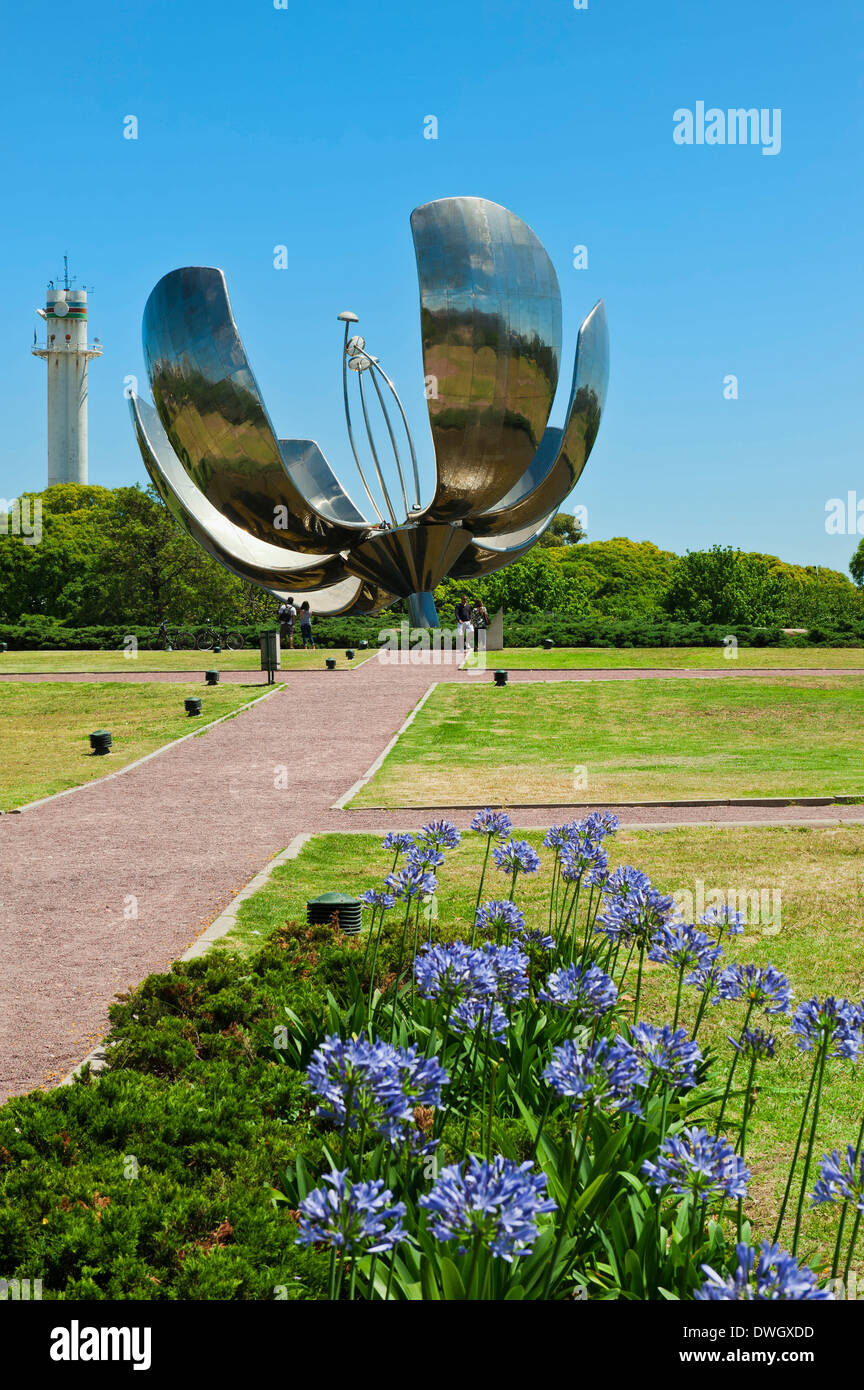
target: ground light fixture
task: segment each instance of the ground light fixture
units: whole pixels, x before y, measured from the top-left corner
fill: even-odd
[[[508,670],[496,670],[494,673],[494,681],[497,686],[502,687],[507,685],[508,681]]]
[[[112,733],[104,730],[93,731],[89,736],[89,740],[91,749],[94,755],[106,755],[110,753],[113,740]]]
[[[325,661],[326,669],[332,671],[336,669],[336,658],[326,658]]]
[[[200,715],[202,711],[202,699],[199,697],[187,697],[184,702],[184,705],[187,715],[191,717]]]
[[[543,641],[543,646],[546,651],[550,650],[555,646],[553,639],[549,638],[545,638]]]
[[[345,654],[348,661],[353,661],[355,655],[355,651],[350,648],[346,650]]]
[[[362,905],[360,900],[351,896],[336,892],[327,892],[307,902],[307,921],[309,925],[325,924],[331,922],[335,913],[340,930],[349,935],[358,935],[361,929],[362,917]]]
[[[210,686],[214,686],[218,684],[220,679],[220,672],[217,670],[207,670],[205,673],[206,684]]]

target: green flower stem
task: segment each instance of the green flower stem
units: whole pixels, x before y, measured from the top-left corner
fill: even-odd
[[[551,1086],[547,1090],[544,1106],[531,1152],[531,1163],[535,1162],[537,1157],[541,1135],[551,1107],[552,1095]]]
[[[474,919],[472,926],[471,946],[474,947],[476,940],[476,919],[481,900],[493,835],[488,834],[483,864],[480,879],[474,913]]]
[[[400,951],[393,989],[393,1001],[391,1013],[391,1021],[389,1041],[392,1046],[395,1027],[395,1023],[399,988],[402,972],[402,968],[411,907],[411,899],[407,898],[406,909],[400,946]]]
[[[728,1075],[726,1086],[716,1125],[716,1133],[720,1132],[731,1090],[732,1083],[740,1055],[736,1048]],[[755,1004],[750,1000],[741,1033],[746,1032]]]
[[[855,1218],[846,1261],[843,1274],[844,1285],[848,1286],[849,1275],[862,1217],[862,1211],[857,1209]]]
[[[758,1055],[755,1051],[751,1057],[745,1091],[744,1104],[739,1142],[740,1146],[740,1156],[743,1162],[746,1155],[746,1142],[749,1122],[753,1107],[753,1086],[758,1059]],[[737,1238],[740,1242],[743,1220],[743,1198],[739,1197],[737,1203]]]
[[[827,1040],[820,1047],[819,1069],[813,1108],[813,1113],[796,1215],[796,1219],[791,1254],[797,1255],[800,1231],[807,1185],[819,1115],[822,1088],[829,1044]]]
[[[683,966],[679,969],[676,999],[672,1029],[673,1034],[677,1028],[679,1018],[684,978],[684,973],[687,966]]]
[[[831,1278],[836,1278],[838,1269],[843,1235],[849,1206],[847,1202],[843,1202],[842,1206],[832,1264]],[[862,1150],[864,1146],[864,1114],[862,1119],[855,1150],[855,1164],[853,1172],[858,1173]],[[851,1259],[851,1246],[850,1248],[850,1261]],[[852,1244],[854,1247],[854,1236]]]
[[[645,956],[645,941],[640,944],[639,951],[637,977],[637,983],[634,1007],[634,1014],[633,1019],[634,1025],[638,1020],[638,1016],[642,985],[644,960]]]
[[[801,1120],[781,1206],[773,1239],[775,1244],[779,1241],[780,1235],[793,1180],[810,1104],[815,1084],[819,1060],[817,1055],[811,1075],[808,1091],[804,1106],[802,1111]]]
[[[583,1109],[580,1113],[574,1149],[574,1159],[570,1185],[566,1204],[559,1224],[555,1243],[548,1265],[541,1300],[547,1300],[565,1233],[575,1199],[579,1176],[579,1171],[586,1144],[592,1116],[594,1101],[592,1097],[588,1104],[587,1111]]]

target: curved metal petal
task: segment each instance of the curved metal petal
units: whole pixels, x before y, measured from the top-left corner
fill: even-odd
[[[557,276],[547,253],[531,229],[507,209],[481,198],[461,197],[438,200],[414,209],[411,219],[420,282],[424,372],[432,380],[428,403],[438,474],[436,493],[424,519],[434,522],[451,521],[493,508],[517,483],[531,463],[546,426],[557,386],[561,347],[561,306]]]
[[[349,570],[374,582],[378,582],[394,593],[404,597],[417,593],[430,592],[442,581],[472,539],[470,533],[461,528],[444,524],[436,525],[415,524],[376,532],[360,545],[353,548],[345,560]]]
[[[321,616],[351,611],[370,611],[393,599],[377,586],[362,582],[348,572],[341,555],[323,556],[313,565],[308,565],[308,557],[255,539],[219,513],[191,481],[177,456],[154,408],[133,394],[129,402],[140,452],[156,489],[176,522],[210,555],[239,578],[256,584],[279,597],[295,593],[317,594],[315,609]]]
[[[277,441],[234,321],[223,273],[212,267],[184,267],[162,277],[147,300],[143,325],[144,352],[157,410],[172,445],[188,475],[215,508],[261,541],[314,554],[343,549],[370,526],[346,495],[316,445],[306,441]]]
[[[451,569],[450,574],[455,579],[478,577],[495,571],[523,557],[536,543],[555,515],[557,508],[545,515],[540,524],[527,526],[511,532],[492,537],[475,537]]]
[[[595,442],[604,408],[609,376],[609,334],[604,302],[600,300],[582,323],[578,337],[572,386],[564,429],[548,428],[531,465],[510,493],[494,508],[484,514],[470,516],[465,523],[489,536],[538,523],[543,516],[559,507],[579,479]]]

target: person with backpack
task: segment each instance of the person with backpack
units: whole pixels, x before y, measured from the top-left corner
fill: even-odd
[[[466,594],[462,594],[459,601],[455,607],[455,615],[457,626],[457,645],[460,650],[467,650],[469,636],[472,632],[471,611]]]
[[[305,600],[301,605],[299,614],[300,622],[300,632],[303,643],[304,651],[308,642],[311,649],[315,651],[315,644],[311,624],[311,611],[309,601]]]
[[[293,596],[281,604],[278,611],[278,615],[280,623],[280,639],[283,644],[287,643],[290,650],[294,648],[294,633],[297,615],[297,610],[294,604]]]
[[[475,652],[479,649],[485,650],[485,632],[488,627],[489,619],[488,611],[479,597],[474,604],[471,613],[471,621],[474,631],[474,648]]]

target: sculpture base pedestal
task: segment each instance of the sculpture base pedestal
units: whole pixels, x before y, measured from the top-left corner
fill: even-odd
[[[409,618],[412,628],[436,628],[440,626],[432,592],[426,591],[412,594],[408,597]]]

